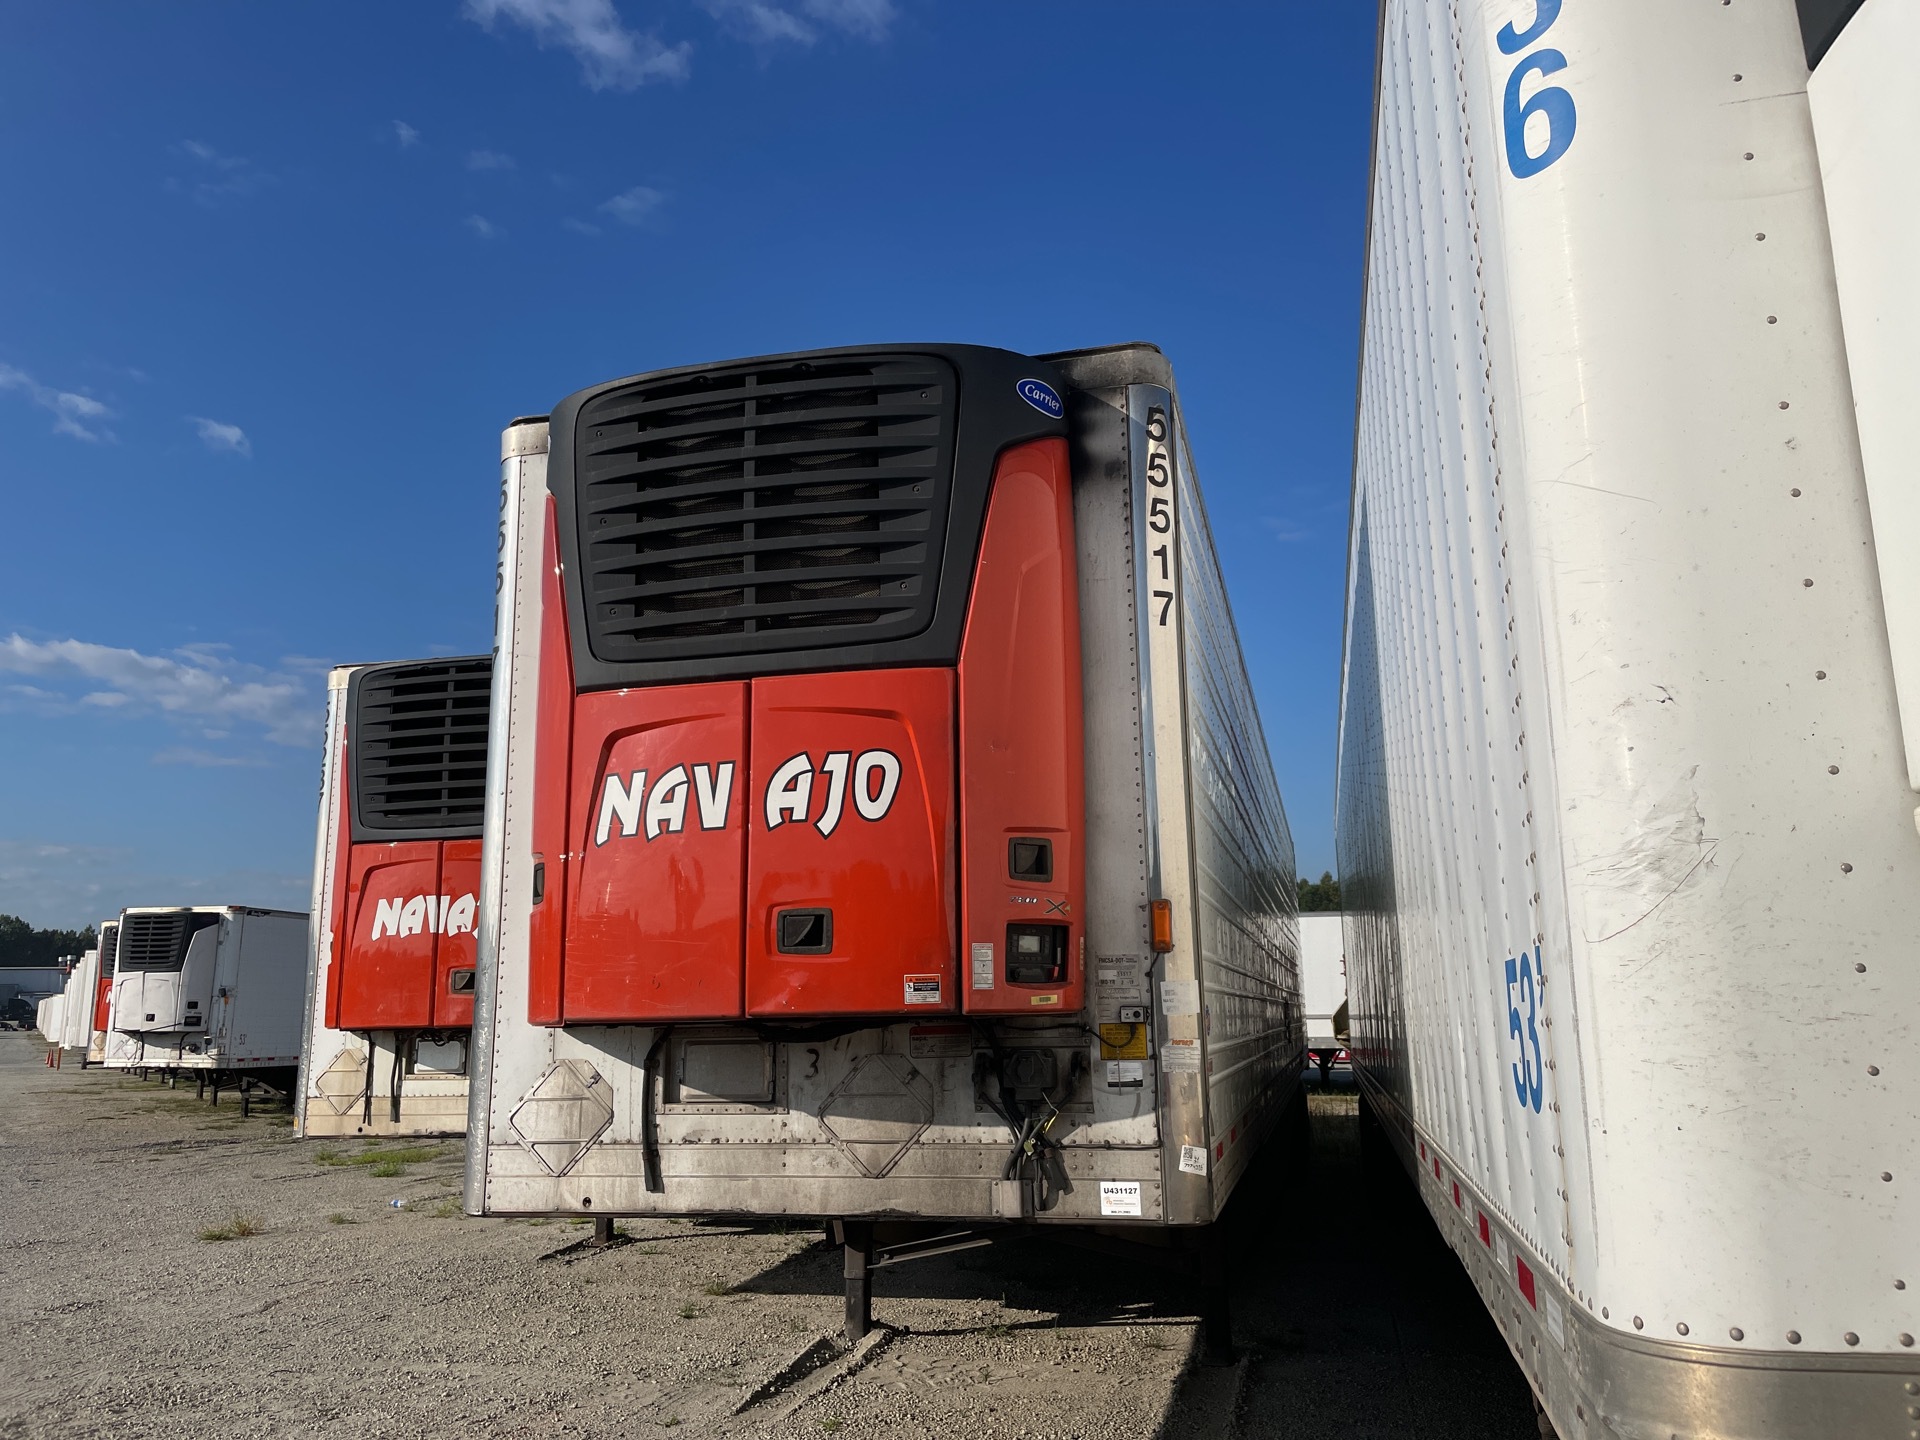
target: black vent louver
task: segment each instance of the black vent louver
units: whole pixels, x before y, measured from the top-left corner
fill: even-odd
[[[352,773],[355,833],[424,839],[478,836],[482,830],[493,662],[486,656],[370,667],[356,675],[348,751]]]
[[[117,922],[106,922],[102,924],[98,942],[98,974],[104,978],[115,974],[116,948],[119,926]]]
[[[219,923],[221,916],[216,912],[175,911],[132,913],[122,918],[116,944],[117,973],[181,970],[194,933]]]
[[[933,622],[949,513],[957,394],[955,371],[947,361],[932,355],[870,354],[684,372],[603,392],[580,407],[575,433],[576,504],[587,640],[597,660],[616,663],[700,659],[883,642],[920,634]]]

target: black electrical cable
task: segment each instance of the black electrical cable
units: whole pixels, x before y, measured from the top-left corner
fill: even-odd
[[[654,1097],[657,1063],[671,1033],[673,1026],[665,1025],[658,1030],[650,1046],[643,1064],[641,1132],[644,1187],[647,1193],[659,1194],[664,1192],[657,1128],[656,1102]]]
[[[367,1046],[367,1057],[364,1084],[363,1111],[363,1126],[371,1126],[374,1087],[375,1063],[375,1049],[370,1031],[363,1036]]]
[[[397,1126],[401,1118],[401,1097],[404,1069],[404,1059],[408,1042],[401,1033],[396,1032],[394,1057],[392,1069],[390,1112],[392,1122]]]

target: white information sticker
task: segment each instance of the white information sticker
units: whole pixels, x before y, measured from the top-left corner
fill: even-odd
[[[1198,1039],[1178,1039],[1168,1038],[1161,1049],[1161,1061],[1163,1070],[1168,1073],[1183,1073],[1198,1074],[1200,1070],[1200,1045]]]
[[[1544,1312],[1548,1331],[1553,1341],[1564,1349],[1566,1345],[1564,1310],[1551,1293],[1544,1293],[1541,1299],[1541,1307]]]
[[[1111,1087],[1140,1087],[1144,1085],[1145,1062],[1136,1060],[1106,1061],[1107,1085]]]
[[[1188,981],[1162,980],[1160,988],[1163,1013],[1168,1016],[1198,1014],[1200,1006],[1198,981]]]
[[[1142,1217],[1142,1182],[1136,1180],[1126,1181],[1103,1181],[1099,1182],[1100,1192],[1100,1212],[1103,1217]]]
[[[904,977],[904,1003],[909,1006],[918,1005],[939,1005],[941,1001],[941,978],[936,975],[915,975]]]
[[[1180,1154],[1179,1170],[1184,1173],[1205,1176],[1208,1171],[1208,1153],[1205,1146],[1182,1145]]]
[[[978,990],[990,990],[995,988],[994,945],[990,942],[972,944],[970,948],[971,976],[971,988]]]

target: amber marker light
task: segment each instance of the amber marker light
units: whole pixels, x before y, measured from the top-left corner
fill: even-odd
[[[1171,901],[1161,899],[1150,902],[1150,941],[1152,951],[1157,954],[1169,953],[1174,949],[1173,928],[1173,913]]]

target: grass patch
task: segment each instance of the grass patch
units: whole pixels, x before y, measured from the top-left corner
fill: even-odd
[[[734,1293],[734,1286],[722,1281],[712,1281],[703,1286],[702,1293],[712,1297],[724,1297]]]
[[[349,1225],[358,1223],[355,1219],[345,1214],[336,1212],[327,1216],[327,1223],[334,1225]]]
[[[404,1174],[406,1165],[438,1159],[445,1153],[445,1148],[437,1145],[412,1145],[389,1148],[371,1146],[353,1154],[344,1154],[332,1148],[322,1148],[314,1153],[316,1163],[329,1166],[364,1166],[376,1178],[391,1178]]]
[[[203,1242],[213,1243],[254,1236],[264,1233],[265,1228],[264,1221],[256,1216],[236,1214],[224,1225],[209,1227],[200,1231],[198,1237]]]
[[[829,1433],[836,1432],[843,1428],[845,1421],[837,1417],[822,1418],[818,1423],[822,1430]]]
[[[641,1256],[659,1256],[665,1253],[663,1250],[657,1247],[647,1247],[632,1251],[633,1254]]]
[[[459,1218],[463,1213],[460,1203],[452,1200],[447,1200],[439,1204],[431,1213],[432,1217],[443,1219]]]
[[[703,1308],[693,1302],[689,1301],[681,1304],[678,1311],[680,1318],[687,1319],[699,1318],[703,1313]]]

